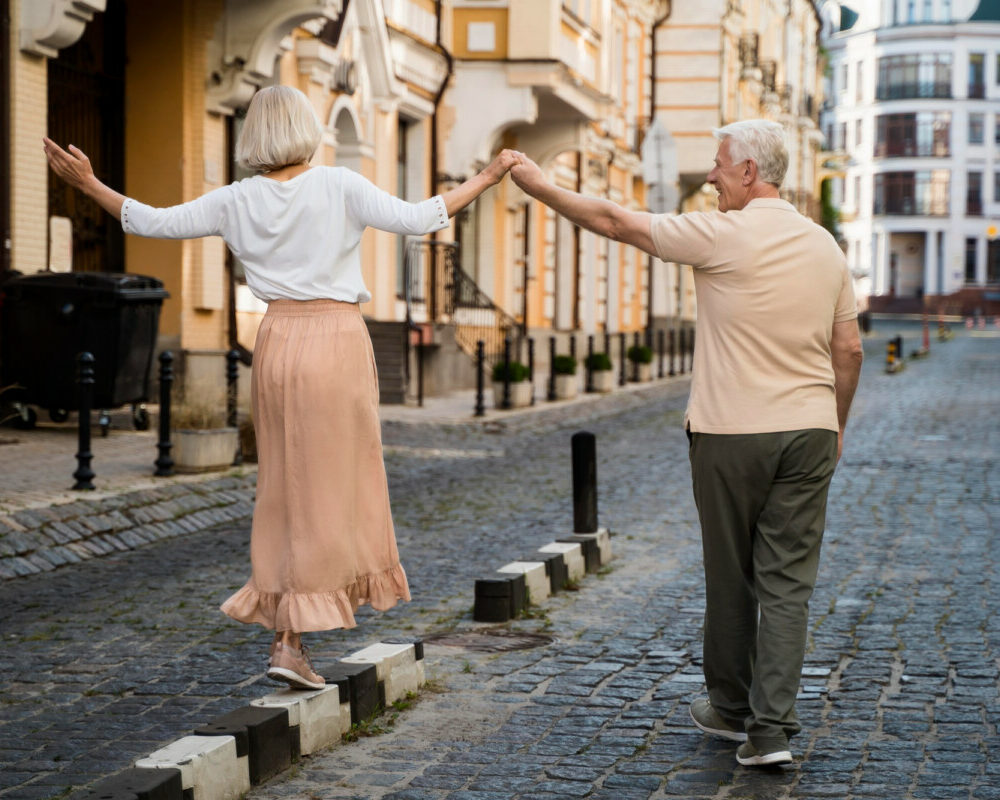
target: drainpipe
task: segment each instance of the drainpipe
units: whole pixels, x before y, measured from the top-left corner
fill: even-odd
[[[7,98],[0,110],[0,276],[11,268],[11,152],[11,114],[9,97],[11,99],[10,18],[9,0],[0,0],[0,78],[4,90],[2,94]]]
[[[656,111],[656,68],[657,58],[656,35],[658,28],[668,20],[672,12],[672,2],[667,1],[665,13],[653,23],[650,36],[650,104],[649,127],[654,123]],[[647,259],[647,315],[646,324],[647,338],[652,342],[654,319],[654,258],[650,255]]]
[[[436,21],[435,44],[437,50],[444,56],[447,66],[447,72],[435,96],[433,106],[431,133],[431,168],[432,190],[436,191],[439,178],[438,133],[438,123],[439,107],[454,71],[454,60],[452,54],[442,45],[442,0],[436,0],[435,6],[436,12]],[[436,241],[438,237],[437,231],[432,234],[432,240]]]

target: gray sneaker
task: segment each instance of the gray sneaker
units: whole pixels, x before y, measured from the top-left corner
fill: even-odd
[[[748,740],[737,749],[737,760],[739,764],[746,766],[777,766],[791,764],[793,760],[791,753],[788,749],[764,750],[759,750]]]
[[[690,715],[696,726],[703,732],[719,736],[732,741],[747,742],[747,734],[727,723],[712,706],[708,698],[699,698],[692,703],[689,710]]]

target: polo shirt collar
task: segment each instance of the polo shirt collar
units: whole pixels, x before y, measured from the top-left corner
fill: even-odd
[[[771,208],[789,211],[797,212],[797,210],[792,204],[785,200],[780,198],[754,198],[743,208]]]

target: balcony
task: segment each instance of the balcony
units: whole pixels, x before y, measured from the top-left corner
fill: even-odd
[[[913,99],[924,98],[952,98],[951,82],[914,82],[908,83],[879,84],[876,96],[878,100]]]
[[[985,98],[985,83],[981,82],[977,82],[975,83],[970,83],[968,87],[968,99],[981,99]]]

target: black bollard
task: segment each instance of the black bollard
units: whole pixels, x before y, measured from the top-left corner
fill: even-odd
[[[658,377],[662,379],[664,376],[664,332],[662,328],[657,330],[658,369]]]
[[[696,329],[692,328],[689,332],[689,339],[688,343],[690,360],[689,361],[689,372],[693,371],[695,344],[695,339]]]
[[[685,353],[686,343],[685,330],[682,326],[678,332],[679,371],[681,375],[685,374]]]
[[[511,341],[510,337],[505,337],[504,342],[504,360],[503,383],[503,391],[501,407],[504,409],[511,409],[511,404],[510,383]]]
[[[589,432],[581,431],[574,434],[571,438],[573,486],[574,533],[596,533],[598,529],[597,492],[596,436]]]
[[[674,329],[669,330],[669,369],[668,376],[676,376],[675,362],[676,356],[676,333]]]
[[[588,335],[587,358],[585,364],[585,391],[589,393],[594,391],[593,379],[592,360],[594,349],[593,335]]]
[[[632,366],[632,380],[635,382],[639,382],[640,361],[634,360]],[[635,330],[633,337],[633,347],[638,348],[640,344],[640,333]]]
[[[76,490],[94,490],[93,478],[95,474],[91,467],[93,455],[91,451],[91,413],[95,376],[95,357],[89,352],[82,352],[77,357],[77,379],[79,394],[78,451],[76,455],[78,466],[73,475],[75,482],[72,488]]]
[[[528,378],[531,385],[531,392],[530,405],[535,405],[534,382],[535,343],[533,338],[528,338],[527,342],[528,346]]]
[[[238,381],[239,373],[238,369],[239,353],[236,349],[232,349],[226,353],[226,373],[227,391],[226,395],[227,409],[227,427],[238,428]],[[243,459],[241,443],[238,436],[236,449],[232,466],[238,466],[243,463]]]
[[[619,386],[626,386],[626,365],[627,361],[626,356],[626,335],[623,331],[619,336]]]
[[[549,340],[549,366],[550,366],[548,383],[547,400],[552,401],[556,400],[554,363],[556,355],[556,337],[550,335]]]
[[[476,386],[476,400],[474,412],[474,416],[480,417],[485,415],[484,392],[485,350],[484,340],[478,340],[476,347],[477,379]]]
[[[569,353],[571,357],[575,360],[577,355],[577,345],[576,338],[575,334],[570,334],[569,343]]]
[[[170,476],[174,474],[174,463],[170,453],[172,448],[172,444],[170,435],[171,427],[170,417],[171,411],[171,394],[173,379],[173,371],[172,366],[173,356],[171,351],[163,351],[159,357],[160,366],[159,379],[159,440],[157,447],[159,452],[155,464],[154,476]]]

